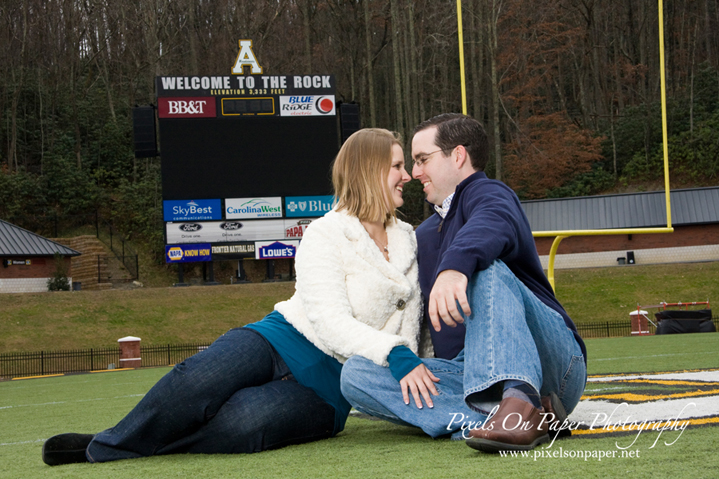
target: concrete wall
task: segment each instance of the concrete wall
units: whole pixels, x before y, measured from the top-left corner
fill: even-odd
[[[619,265],[617,258],[626,257],[629,250],[634,252],[636,264],[658,264],[703,261],[719,261],[719,224],[695,226],[677,226],[674,233],[634,235],[581,236],[565,238],[560,244],[555,261],[555,269],[613,266]],[[542,265],[546,270],[548,263],[548,255],[554,238],[534,238]]]
[[[710,225],[690,226],[680,226],[674,227],[674,233],[630,235],[575,236],[564,239],[559,246],[558,255],[564,254],[598,252],[603,251],[627,251],[656,248],[670,248],[692,246],[701,246],[715,244],[719,244],[719,223]],[[534,238],[539,255],[548,255],[554,238],[549,237],[545,238]]]

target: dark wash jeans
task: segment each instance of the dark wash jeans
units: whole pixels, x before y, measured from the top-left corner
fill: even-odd
[[[175,453],[251,453],[330,437],[333,433],[335,410],[312,390],[295,382],[282,358],[262,335],[250,329],[238,328],[229,331],[219,338],[207,349],[185,360],[157,382],[132,411],[114,427],[97,434],[86,450],[91,463]]]

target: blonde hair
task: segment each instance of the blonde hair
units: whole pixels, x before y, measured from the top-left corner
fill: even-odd
[[[392,161],[392,149],[395,144],[401,146],[399,135],[384,129],[367,128],[357,131],[346,140],[333,163],[332,178],[338,211],[344,210],[363,221],[383,221],[385,225],[392,219],[396,219],[395,209],[392,203],[387,180]]]

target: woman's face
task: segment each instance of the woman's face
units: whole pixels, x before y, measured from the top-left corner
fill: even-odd
[[[403,205],[404,201],[402,195],[403,186],[412,179],[405,169],[405,162],[402,148],[396,144],[392,146],[392,162],[387,179],[393,207],[397,208]]]

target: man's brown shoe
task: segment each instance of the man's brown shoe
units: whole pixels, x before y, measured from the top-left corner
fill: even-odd
[[[470,432],[469,437],[466,441],[467,445],[475,449],[487,452],[496,452],[506,450],[528,451],[550,440],[548,433],[547,422],[543,416],[544,411],[534,407],[529,403],[514,397],[508,397],[502,400],[496,413],[479,429],[474,429]]]
[[[549,396],[542,397],[541,403],[545,413],[550,414],[545,421],[548,427],[548,433],[551,438],[559,438],[571,436],[571,430],[565,427],[561,427],[565,422],[567,418],[567,414],[564,407],[556,394],[552,392]]]

